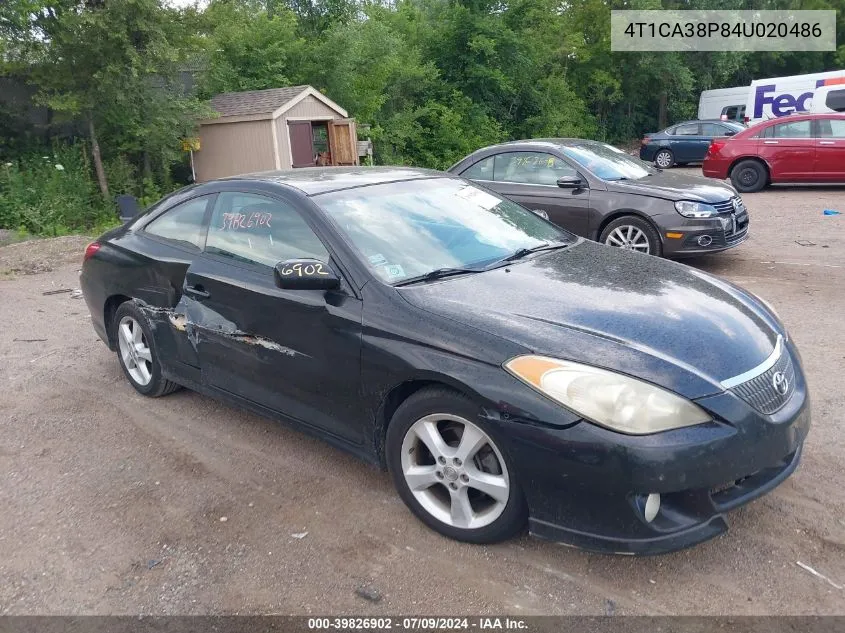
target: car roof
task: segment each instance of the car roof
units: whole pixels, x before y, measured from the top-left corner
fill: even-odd
[[[596,145],[605,145],[602,142],[588,139],[570,138],[537,138],[533,139],[528,139],[511,141],[489,146],[477,150],[473,154],[494,150],[503,149],[557,149],[565,147],[570,147]]]
[[[831,112],[809,113],[802,112],[800,113],[792,113],[782,116],[760,121],[750,127],[758,128],[766,125],[789,121],[804,120],[827,119],[831,118],[838,119],[845,119],[845,112]]]
[[[410,167],[313,167],[255,173],[220,179],[214,182],[241,181],[246,180],[259,181],[277,184],[296,189],[309,196],[340,190],[393,182],[435,178],[454,178],[454,175],[434,170]]]

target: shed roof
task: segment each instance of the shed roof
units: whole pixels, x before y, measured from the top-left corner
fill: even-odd
[[[211,99],[211,107],[219,114],[219,118],[205,121],[202,123],[229,122],[236,120],[252,120],[276,118],[284,112],[309,95],[319,100],[343,117],[347,117],[347,111],[308,84],[262,90],[224,93],[217,95]]]

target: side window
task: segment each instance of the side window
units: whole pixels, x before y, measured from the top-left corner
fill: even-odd
[[[164,213],[145,226],[144,231],[150,234],[176,241],[187,243],[201,249],[204,235],[204,220],[207,207],[211,196],[201,196],[177,205]]]
[[[699,125],[695,123],[686,124],[678,125],[675,129],[674,135],[683,136],[695,136],[699,135]]]
[[[807,120],[795,121],[776,124],[767,130],[766,137],[783,138],[811,138],[811,121]],[[771,129],[771,134],[768,133]]]
[[[546,153],[538,152],[510,152],[496,155],[494,167],[494,180],[504,182],[547,185],[556,185],[558,178],[565,176],[577,176],[577,171],[561,159]]]
[[[242,262],[272,267],[281,261],[294,258],[313,258],[327,262],[330,256],[323,244],[301,216],[290,204],[260,195],[234,192],[224,192],[219,195],[212,214],[205,250],[209,253],[220,255]]]
[[[822,119],[818,121],[820,131],[819,136],[823,138],[845,138],[845,119]]]
[[[487,158],[477,162],[461,173],[461,176],[468,179],[493,181],[494,163],[494,155]]]
[[[704,136],[709,137],[724,136],[725,127],[711,123],[701,123],[701,135]]]
[[[825,105],[832,110],[838,112],[845,112],[845,88],[841,89],[829,91],[826,96]]]
[[[727,106],[722,109],[721,115],[728,120],[733,120],[737,119],[738,112],[739,110],[739,106]],[[704,126],[709,124],[701,124]],[[707,135],[707,134],[703,132],[703,135]]]
[[[676,128],[674,127],[673,127],[665,130],[665,133],[670,136],[674,136]]]

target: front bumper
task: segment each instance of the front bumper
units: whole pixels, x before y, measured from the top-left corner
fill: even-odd
[[[786,456],[778,463],[735,481],[708,489],[687,490],[662,495],[660,514],[653,522],[654,532],[636,537],[585,532],[533,517],[529,519],[529,530],[532,535],[588,550],[597,552],[635,555],[667,553],[689,547],[715,537],[727,531],[728,525],[723,513],[760,497],[773,489],[791,475],[800,463],[802,445]],[[632,496],[627,500],[635,513],[641,512],[642,498]]]
[[[796,365],[796,388],[790,400],[771,417],[760,413],[728,390],[695,401],[713,415],[712,423],[645,436],[627,436],[584,422],[567,429],[525,428],[516,435],[509,450],[523,481],[523,488],[529,508],[529,529],[532,534],[592,551],[629,554],[660,554],[687,547],[714,537],[728,530],[724,513],[767,493],[787,478],[797,467],[810,423],[810,406],[806,386],[793,346],[788,346]],[[644,502],[647,494],[660,494],[660,510],[651,523],[645,519]]]
[[[679,221],[674,215],[667,218],[673,224],[667,229],[667,222],[661,222],[661,236],[663,243],[663,255],[669,257],[682,257],[699,255],[723,251],[738,246],[748,239],[750,222],[747,212],[732,218],[728,215],[702,219],[684,219],[681,215]],[[674,236],[681,235],[681,237],[668,237],[670,234]]]

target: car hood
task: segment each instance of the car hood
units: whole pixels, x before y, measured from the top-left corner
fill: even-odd
[[[399,289],[400,294],[416,307],[518,343],[530,352],[607,368],[645,379],[693,399],[722,391],[720,382],[752,369],[768,358],[774,349],[780,329],[777,319],[751,295],[717,278],[678,263],[583,240],[565,249],[538,255],[531,259],[485,272]]]
[[[605,181],[609,191],[651,196],[671,200],[691,200],[710,203],[726,201],[737,194],[733,188],[728,185],[717,180],[685,174],[670,170],[662,170],[641,179],[628,181]]]

